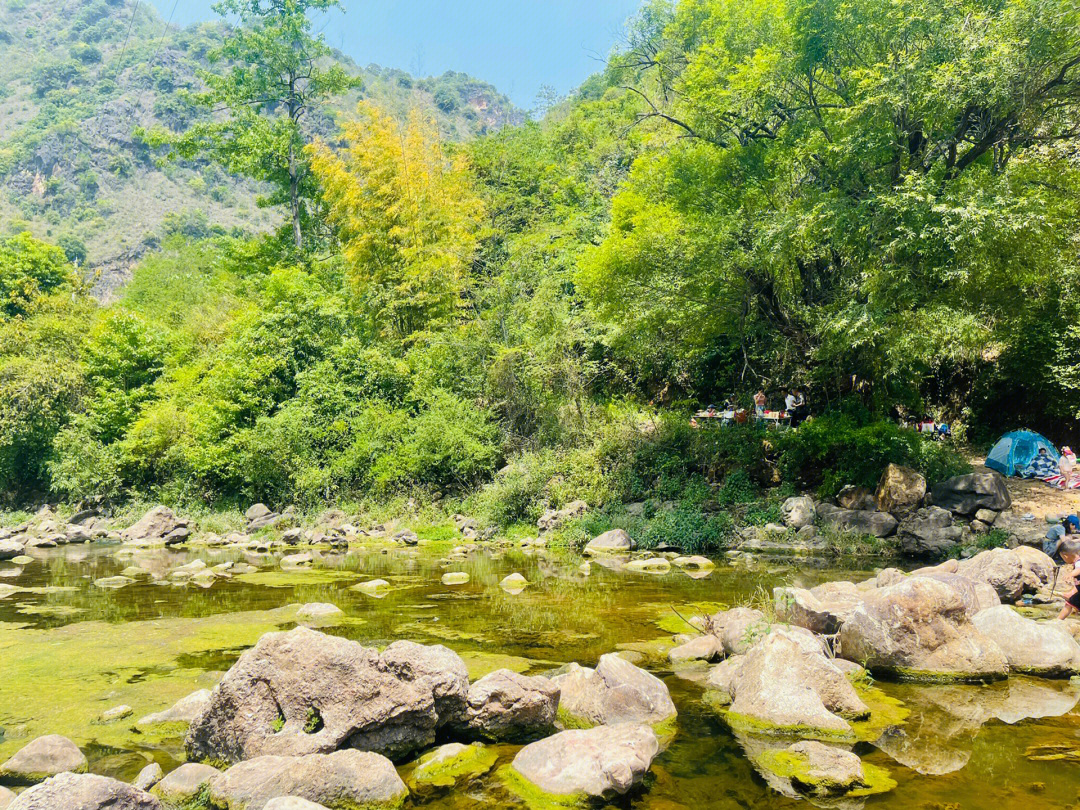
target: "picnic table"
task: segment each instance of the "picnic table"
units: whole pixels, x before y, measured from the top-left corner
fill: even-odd
[[[715,411],[711,414],[707,411],[700,411],[695,413],[694,418],[703,426],[721,426],[731,424],[736,421],[736,410],[726,410],[722,411]],[[761,421],[768,427],[777,428],[784,426],[790,426],[791,415],[783,411],[766,411],[763,415],[752,412],[747,413],[746,417]]]
[[[786,426],[790,427],[791,415],[784,411],[766,411],[762,414],[754,413],[755,419],[762,421],[769,427],[778,428],[781,426]]]

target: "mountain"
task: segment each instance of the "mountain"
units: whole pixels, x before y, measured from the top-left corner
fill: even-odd
[[[194,162],[158,166],[149,149],[132,136],[134,128],[161,125],[180,131],[204,112],[190,105],[183,91],[198,88],[197,71],[206,66],[206,55],[220,40],[224,29],[221,23],[206,23],[179,29],[168,25],[148,3],[131,0],[3,0],[0,13],[0,235],[26,230],[55,243],[99,277],[98,289],[105,297],[126,279],[128,268],[165,234],[180,230],[195,236],[213,229],[260,231],[276,225],[279,212],[258,207],[259,185],[227,174],[216,165]],[[461,140],[523,120],[525,115],[491,85],[460,73],[417,79],[402,71],[375,66],[361,67],[340,53],[334,56],[364,84],[311,124],[321,135],[335,132],[335,116],[350,110],[364,97],[400,116],[417,107],[434,113],[447,140]]]

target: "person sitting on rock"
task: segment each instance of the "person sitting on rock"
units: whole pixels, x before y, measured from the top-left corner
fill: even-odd
[[[1073,540],[1064,540],[1058,547],[1059,555],[1067,566],[1064,575],[1067,585],[1071,587],[1070,592],[1066,594],[1065,605],[1057,618],[1063,620],[1073,613],[1080,610],[1080,592],[1077,588],[1077,581],[1080,577],[1080,542]]]
[[[1080,516],[1074,514],[1063,517],[1061,522],[1050,527],[1046,534],[1046,540],[1043,545],[1043,550],[1048,556],[1055,557],[1063,540],[1070,536],[1080,534]]]

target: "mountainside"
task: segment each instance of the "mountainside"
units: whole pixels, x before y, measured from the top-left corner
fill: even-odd
[[[280,213],[257,207],[258,184],[226,174],[216,165],[191,162],[157,166],[150,150],[133,136],[134,128],[161,125],[180,131],[208,112],[191,106],[183,92],[199,88],[198,72],[223,31],[220,23],[207,23],[180,29],[168,25],[149,4],[126,0],[4,0],[0,12],[0,235],[28,230],[63,247],[69,256],[98,276],[98,291],[106,296],[126,279],[130,265],[165,235],[178,231],[197,237],[218,230],[262,230],[276,225]],[[491,85],[459,73],[416,80],[403,71],[372,66],[362,68],[338,53],[336,58],[363,81],[363,87],[344,98],[333,112],[350,111],[360,99],[369,98],[399,117],[415,106],[434,113],[445,138],[459,140],[523,120],[524,115]],[[330,113],[308,123],[321,134],[332,134],[337,127]]]

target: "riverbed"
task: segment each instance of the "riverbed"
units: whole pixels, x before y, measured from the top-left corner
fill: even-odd
[[[664,655],[674,634],[687,629],[682,617],[760,601],[777,585],[808,587],[833,579],[859,580],[874,575],[870,566],[723,560],[708,574],[637,574],[593,562],[586,576],[576,555],[508,549],[476,552],[463,561],[445,562],[446,549],[386,547],[317,553],[313,568],[283,571],[278,554],[252,555],[233,550],[149,550],[117,555],[118,545],[93,545],[33,551],[33,561],[21,566],[0,562],[0,761],[40,734],[69,736],[89,757],[91,771],[130,781],[152,759],[168,770],[182,761],[182,740],[176,733],[136,727],[138,717],[164,709],[196,689],[210,688],[242,652],[266,632],[294,627],[299,604],[334,603],[345,614],[316,627],[378,647],[397,639],[444,644],[463,656],[474,679],[501,667],[538,675],[573,661],[590,666],[605,652],[622,651],[666,681],[679,712],[677,734],[654,764],[647,789],[634,795],[627,805],[656,810],[811,806],[771,791],[744,755],[742,746],[705,699],[701,664],[674,671]],[[887,769],[898,785],[891,793],[845,802],[844,806],[980,810],[1020,807],[1065,808],[1080,801],[1080,716],[1077,687],[1068,682],[1014,677],[992,686],[920,686],[877,682],[882,691],[904,702],[910,714],[903,724],[854,749],[865,761]],[[468,790],[412,798],[413,805],[434,808],[513,807],[519,801],[503,788],[495,770]],[[212,566],[227,561],[248,563],[257,569],[204,587],[169,581],[168,572],[197,558]],[[114,590],[93,583],[134,567],[146,572],[131,584]],[[350,588],[375,577],[391,584],[380,599]],[[511,572],[520,572],[530,583],[521,593],[507,593],[498,583]],[[447,570],[469,573],[469,583],[445,586],[439,579]],[[121,704],[133,708],[129,717],[104,723],[102,713]],[[499,745],[500,762],[509,762],[517,748]]]

